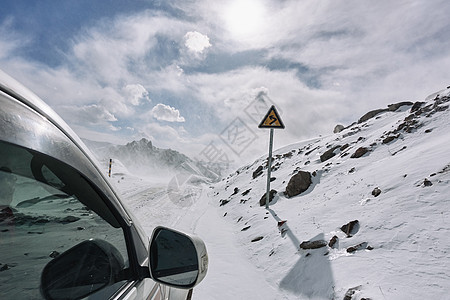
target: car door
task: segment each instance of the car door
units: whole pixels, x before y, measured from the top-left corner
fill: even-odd
[[[144,293],[159,295],[159,288],[153,281],[147,279],[145,285],[139,277],[136,255],[136,242],[131,229],[119,214],[95,188],[95,186],[74,169],[62,162],[41,153],[9,143],[0,142],[0,254],[0,273],[1,299],[41,299],[46,295],[42,285],[42,274],[45,267],[59,257],[64,256],[66,252],[86,241],[100,241],[109,248],[114,249],[113,261],[116,266],[112,280],[103,286],[93,287],[98,290],[93,294],[90,289],[88,299],[97,299],[120,298],[133,299],[133,295],[146,296]],[[52,269],[51,283],[67,277],[79,277],[79,281],[87,280],[82,276],[93,276],[102,272],[96,269],[95,252],[86,253],[79,251],[75,260],[66,259],[64,263],[73,263],[73,269],[81,269],[67,274],[60,274]],[[74,299],[84,295],[73,287]],[[65,294],[63,298],[71,298],[71,294]],[[53,299],[60,299],[54,294]],[[90,267],[95,269],[86,271]]]

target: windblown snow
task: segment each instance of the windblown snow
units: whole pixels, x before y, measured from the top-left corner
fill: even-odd
[[[266,191],[267,156],[241,168],[216,184],[193,184],[190,175],[181,174],[169,180],[157,180],[135,176],[125,170],[113,174],[113,181],[125,197],[127,204],[140,220],[149,236],[155,225],[165,225],[200,236],[208,247],[210,265],[207,277],[194,291],[192,299],[449,299],[450,281],[448,275],[450,268],[450,109],[450,88],[430,96],[422,102],[406,103],[375,112],[367,119],[351,125],[337,133],[287,146],[275,151],[273,156],[271,189],[276,191],[268,209],[259,204]],[[311,184],[297,196],[285,192],[292,177],[301,171],[310,174]]]

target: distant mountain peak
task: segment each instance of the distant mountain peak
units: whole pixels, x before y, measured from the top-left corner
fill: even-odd
[[[147,175],[156,173],[184,173],[191,174],[213,180],[218,179],[218,175],[210,171],[199,163],[194,161],[187,156],[175,150],[169,149],[163,149],[155,147],[152,142],[145,138],[141,138],[139,141],[134,140],[124,145],[117,145],[93,142],[85,140],[86,144],[97,157],[100,161],[106,161],[110,159],[119,160],[129,172],[143,175]]]

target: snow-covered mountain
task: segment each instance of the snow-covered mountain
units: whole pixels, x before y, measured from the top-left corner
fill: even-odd
[[[182,173],[191,174],[208,180],[208,181],[217,179],[218,175],[210,171],[199,162],[194,161],[185,155],[177,151],[170,149],[163,149],[155,147],[152,143],[143,137],[141,140],[129,142],[125,145],[113,145],[113,144],[84,140],[85,143],[99,160],[106,165],[109,163],[109,159],[113,159],[113,165],[119,165],[119,170],[125,169],[134,174],[151,177],[156,176],[160,177],[171,176],[177,173]],[[113,170],[117,169],[113,166]]]
[[[334,134],[287,146],[274,152],[271,178],[272,200],[268,210],[264,206],[268,158],[263,157],[238,170],[209,189],[210,202],[215,206],[234,234],[235,241],[242,253],[263,275],[266,280],[264,284],[282,299],[449,299],[450,239],[450,87],[413,104],[404,102],[371,112],[347,128],[339,127]],[[234,274],[244,281],[251,280],[246,274]],[[266,294],[258,299],[273,299],[270,293]]]

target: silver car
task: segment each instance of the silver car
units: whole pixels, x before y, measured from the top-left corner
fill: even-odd
[[[191,299],[192,289],[207,275],[208,259],[206,248],[202,240],[164,227],[156,227],[150,240],[136,220],[125,207],[86,147],[62,119],[39,98],[0,70],[0,299],[173,299]]]

